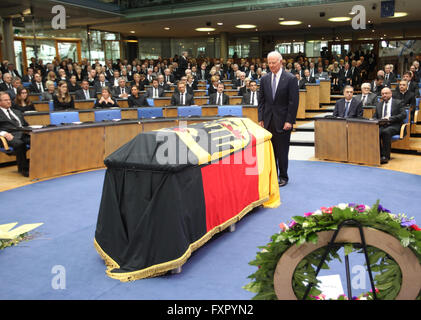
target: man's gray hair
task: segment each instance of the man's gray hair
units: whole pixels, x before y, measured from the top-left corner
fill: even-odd
[[[283,61],[281,60],[283,59],[281,54],[277,51],[273,51],[269,53],[267,57],[268,58],[272,57],[276,57],[279,61]]]

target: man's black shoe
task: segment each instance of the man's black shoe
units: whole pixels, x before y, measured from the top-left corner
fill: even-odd
[[[283,186],[287,185],[288,181],[286,180],[281,179],[279,182],[279,187],[283,187]]]
[[[388,163],[388,159],[385,157],[381,157],[381,164],[385,164]]]

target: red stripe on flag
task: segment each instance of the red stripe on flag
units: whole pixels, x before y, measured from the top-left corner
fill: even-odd
[[[257,158],[255,154],[255,140],[249,145],[254,149],[252,153],[244,149],[241,151],[242,161],[238,165],[234,161],[240,157],[231,154],[229,163],[226,159],[209,165],[202,168],[202,175],[206,212],[206,220],[207,232],[235,216],[251,203],[259,200],[259,176],[257,173],[247,175],[246,169],[257,166]],[[255,164],[244,160],[246,155],[252,154],[255,160]]]

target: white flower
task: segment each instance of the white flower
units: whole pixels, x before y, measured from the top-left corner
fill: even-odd
[[[322,211],[321,210],[317,210],[312,214],[315,215],[322,215]]]
[[[368,300],[367,297],[362,297],[360,298],[358,299],[360,300]]]
[[[308,222],[304,222],[303,224],[303,228],[307,228],[309,225],[309,223]]]
[[[365,210],[367,211],[371,209],[371,207],[367,205],[365,205]]]
[[[342,210],[346,209],[348,206],[349,205],[345,203],[341,203],[336,206],[337,207]]]

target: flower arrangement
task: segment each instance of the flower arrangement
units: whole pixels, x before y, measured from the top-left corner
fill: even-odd
[[[248,277],[253,280],[243,288],[257,294],[252,299],[277,299],[274,287],[274,274],[278,261],[287,250],[295,244],[299,246],[307,242],[317,244],[318,238],[317,232],[336,230],[341,223],[346,220],[355,220],[365,227],[370,227],[387,233],[398,239],[403,247],[409,247],[421,264],[421,231],[414,218],[410,218],[403,214],[392,214],[390,210],[383,207],[377,202],[372,207],[362,204],[351,203],[347,204],[343,203],[330,207],[323,207],[313,212],[306,213],[302,216],[294,216],[290,222],[280,224],[280,231],[271,236],[271,241],[265,246],[259,247],[261,250],[250,264],[258,267],[257,271]],[[394,299],[399,292],[402,280],[402,275],[398,264],[386,253],[374,247],[367,247],[367,251],[371,270],[379,273],[374,277],[377,299]],[[292,287],[297,298],[301,299],[306,289],[305,283],[317,284],[312,287],[307,299],[314,300],[321,300],[325,298],[317,287],[318,282],[315,269],[321,260],[322,254],[326,249],[322,248],[313,252],[300,261],[295,270],[292,280]],[[330,251],[321,269],[329,269],[328,262],[334,259],[340,259],[336,248]],[[372,292],[351,298],[344,296],[338,297],[338,300],[348,300],[352,299],[367,300],[374,298]],[[344,249],[346,255],[354,250],[352,244],[345,244]],[[421,291],[416,298],[421,300]]]

